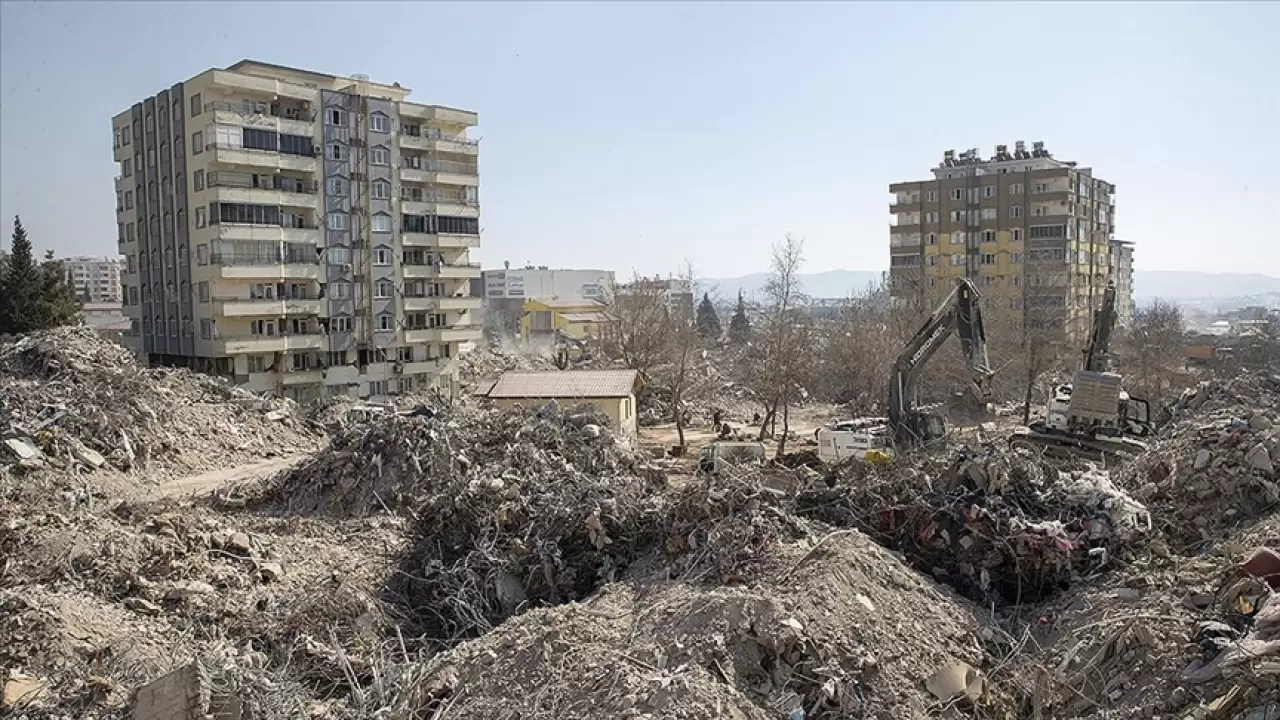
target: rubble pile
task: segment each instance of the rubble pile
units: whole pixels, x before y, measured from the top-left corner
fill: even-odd
[[[414,504],[413,544],[391,586],[394,595],[418,620],[418,632],[446,645],[487,631],[504,619],[528,607],[581,599],[601,584],[617,577],[642,550],[655,546],[664,504],[661,492],[666,477],[643,466],[627,446],[616,441],[606,428],[607,418],[589,406],[566,409],[550,404],[533,411],[516,408],[464,414],[456,420],[431,420],[418,428],[416,437],[422,441],[403,473],[421,479]]]
[[[458,359],[459,377],[465,387],[475,390],[482,381],[493,381],[507,371],[547,371],[557,369],[550,351],[546,350],[522,352],[510,351],[500,348],[478,346],[471,351],[460,355]]]
[[[1238,525],[1280,507],[1280,376],[1242,375],[1229,380],[1205,382],[1184,392],[1174,406],[1172,422],[1163,428],[1146,453],[1117,473],[1117,481],[1151,507],[1155,523],[1179,552],[1192,552]]]
[[[884,467],[854,462],[837,469],[829,487],[817,486],[804,490],[797,500],[797,512],[837,526],[859,528],[887,547],[903,553],[914,567],[982,603],[1001,606],[1042,600],[1070,586],[1077,577],[1104,567],[1143,537],[1151,522],[1144,505],[1114,486],[1107,475],[1089,466],[1053,465],[1023,450],[1002,451],[991,445],[976,449],[961,446],[945,456],[920,455]]]
[[[389,413],[372,417],[368,422],[348,424],[336,432],[325,449],[268,482],[259,501],[278,505],[287,513],[321,513],[349,516],[400,508],[414,508],[448,491],[493,489],[500,496],[506,487],[529,477],[590,477],[603,480],[640,471],[639,457],[609,434],[607,418],[588,406],[563,410],[553,403],[534,411],[518,408],[484,410],[462,406],[440,415],[416,417]]]
[[[411,671],[406,696],[396,712],[406,717],[545,718],[577,717],[770,720],[777,718],[832,720],[839,718],[1012,717],[1008,700],[984,674],[992,661],[984,637],[992,637],[971,611],[854,530],[805,542],[779,545],[759,557],[755,577],[744,584],[707,586],[683,582],[619,583],[607,585],[584,602],[533,610],[506,622],[481,638],[463,643]]]
[[[16,465],[19,469],[94,470],[107,467],[121,471],[183,473],[221,466],[248,458],[274,455],[313,447],[317,437],[299,418],[296,406],[288,400],[264,398],[219,379],[181,369],[140,368],[126,349],[105,339],[88,327],[53,328],[0,343],[0,465]]]

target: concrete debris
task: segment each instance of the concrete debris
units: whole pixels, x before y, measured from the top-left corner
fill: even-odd
[[[290,400],[262,398],[225,380],[185,370],[139,367],[131,353],[87,327],[63,327],[0,341],[0,435],[16,460],[27,462],[43,457],[47,470],[57,471],[79,466],[85,471],[189,473],[241,460],[314,447],[317,439]],[[63,473],[50,473],[50,482],[62,482]],[[0,468],[9,455],[0,455]]]
[[[37,678],[17,673],[11,673],[0,691],[0,710],[15,712],[35,705],[47,697],[49,693],[47,685]]]

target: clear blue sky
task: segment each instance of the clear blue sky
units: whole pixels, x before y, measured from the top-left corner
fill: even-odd
[[[0,2],[0,213],[21,214],[38,248],[53,247],[60,254],[115,253],[110,118],[136,100],[208,68],[250,58],[344,75],[360,73],[413,88],[413,100],[475,109],[480,115],[483,260],[666,273],[690,257],[703,275],[725,277],[765,269],[770,245],[789,231],[806,238],[807,270],[880,268],[887,265],[888,183],[923,178],[945,150],[1042,139],[1059,158],[1078,160],[1118,186],[1118,234],[1137,243],[1139,268],[1280,273],[1276,210],[1280,205],[1280,40],[1280,4],[1135,4],[637,4],[115,3]]]

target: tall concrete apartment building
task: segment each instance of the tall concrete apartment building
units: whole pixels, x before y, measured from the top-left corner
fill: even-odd
[[[152,364],[179,365],[232,377],[245,386],[305,400],[332,394],[375,398],[432,387],[455,392],[458,346],[481,337],[470,315],[483,301],[469,290],[481,271],[468,252],[479,245],[478,146],[466,133],[478,122],[475,112],[408,102],[408,88],[372,82],[365,76],[340,77],[244,59],[225,69],[211,69],[143,99],[113,119],[119,248],[126,259],[123,299],[136,351]]]
[[[67,281],[73,288],[78,297],[90,303],[122,303],[121,274],[125,263],[113,258],[91,257],[78,256],[61,259]]]
[[[1091,329],[1092,313],[1109,281],[1116,281],[1120,321],[1126,324],[1132,316],[1132,245],[1115,239],[1115,186],[1094,176],[1091,169],[1054,158],[1039,141],[1029,151],[1020,140],[1012,152],[1002,144],[988,160],[980,158],[976,149],[958,154],[948,150],[930,180],[893,183],[889,190],[895,196],[890,209],[896,221],[890,229],[891,286],[896,297],[923,291],[932,295],[949,291],[958,277],[969,277],[979,285],[987,306],[1002,305],[1014,317],[1042,330],[1048,338],[1079,345]]]

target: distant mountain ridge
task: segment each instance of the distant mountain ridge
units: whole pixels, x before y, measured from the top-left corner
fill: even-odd
[[[1280,278],[1256,273],[1212,273],[1196,271],[1137,270],[1134,279],[1134,295],[1138,298],[1190,299],[1243,297],[1268,293],[1280,293]],[[883,271],[859,270],[831,270],[822,272],[800,275],[804,292],[813,297],[826,298],[841,298],[862,293],[869,286],[879,281]],[[761,272],[733,278],[704,280],[702,284],[715,290],[723,300],[733,299],[740,290],[749,298],[759,294],[767,281],[767,273]]]

